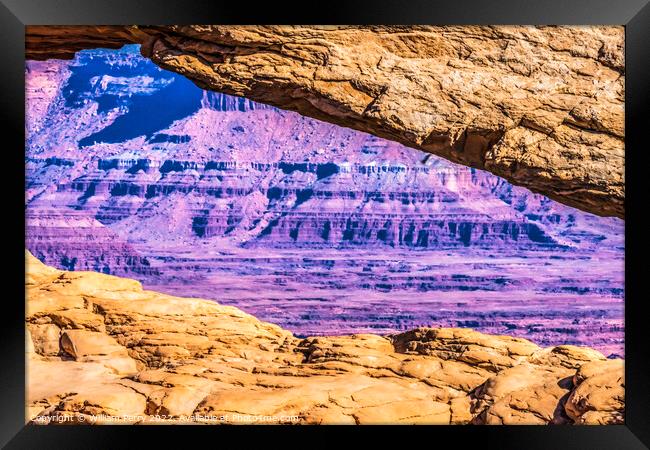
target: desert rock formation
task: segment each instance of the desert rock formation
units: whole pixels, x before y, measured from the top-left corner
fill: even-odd
[[[261,320],[274,323],[301,336],[363,333],[390,334],[422,326],[472,328],[485,334],[506,334],[525,338],[545,347],[563,344],[586,346],[617,357],[624,357],[623,296],[624,220],[580,212],[481,170],[459,165],[398,143],[238,97],[200,89],[183,76],[162,69],[140,55],[137,44],[118,50],[96,49],[76,53],[75,59],[26,62],[26,247],[39,261],[62,270],[91,271],[137,279],[148,289],[172,295],[203,298],[239,308]],[[160,105],[174,105],[173,111],[161,111]]]
[[[259,321],[235,308],[200,299],[179,298],[144,290],[137,281],[91,272],[66,272],[47,267],[27,252],[27,420],[42,423],[63,418],[79,423],[115,423],[115,415],[124,423],[184,422],[215,423],[245,423],[274,422],[329,424],[427,423],[432,424],[591,424],[622,423],[624,412],[623,360],[607,360],[598,351],[569,345],[543,349],[525,339],[486,335],[467,329],[418,329],[392,336],[358,335],[299,339],[275,325]]]
[[[220,26],[115,27],[37,27],[27,27],[27,59],[71,57],[76,50],[101,46],[112,48],[128,42],[142,43],[142,53],[162,67],[184,75],[204,88],[241,96],[391,139],[472,167],[486,169],[512,182],[574,207],[600,215],[624,217],[624,36],[623,27],[354,27]]]

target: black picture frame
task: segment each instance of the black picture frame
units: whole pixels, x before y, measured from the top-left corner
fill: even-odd
[[[644,257],[647,239],[643,218],[644,181],[646,130],[649,124],[647,111],[650,100],[650,5],[647,0],[579,0],[567,4],[567,0],[509,0],[393,1],[389,0],[331,1],[321,4],[303,1],[261,3],[155,0],[126,1],[50,0],[0,0],[0,71],[1,83],[0,112],[5,129],[2,157],[2,205],[6,210],[2,222],[6,231],[2,243],[4,264],[1,293],[2,305],[0,395],[1,402],[0,443],[8,448],[112,448],[128,445],[137,433],[150,442],[181,437],[187,446],[199,445],[198,439],[208,439],[213,446],[220,441],[226,432],[247,448],[251,437],[269,438],[280,434],[285,442],[295,441],[307,446],[312,439],[321,443],[363,439],[381,439],[385,433],[407,445],[415,440],[412,427],[307,427],[295,429],[298,434],[313,433],[319,435],[288,437],[286,427],[180,427],[173,426],[121,427],[25,426],[24,279],[24,241],[18,237],[25,234],[23,155],[19,151],[24,133],[24,25],[213,24],[506,24],[626,25],[626,232],[625,304],[626,412],[625,425],[615,426],[550,427],[528,426],[471,427],[443,426],[417,427],[418,441],[441,446],[446,441],[499,449],[578,448],[591,449],[638,449],[650,447],[650,391],[648,387],[648,362],[650,358],[643,304]],[[333,429],[346,435],[334,435]]]

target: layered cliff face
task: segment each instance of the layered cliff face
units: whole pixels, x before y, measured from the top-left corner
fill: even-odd
[[[607,355],[623,353],[623,221],[583,213],[511,184],[486,172],[459,166],[393,142],[243,99],[200,90],[178,74],[163,71],[138,55],[136,47],[125,47],[122,51],[83,51],[73,60],[27,63],[27,247],[40,259],[61,269],[90,270],[135,277],[148,286],[167,293],[211,298],[242,308],[260,318],[282,325],[301,335],[365,332],[389,333],[419,326],[470,326],[489,333],[506,333],[530,338],[541,345],[568,343],[595,346]]]
[[[262,322],[237,309],[206,300],[174,297],[142,289],[138,281],[90,272],[64,272],[46,266],[28,253],[26,257],[27,397],[27,421],[39,424],[66,422],[79,424],[162,423],[443,424],[622,424],[625,417],[623,360],[609,360],[593,349],[570,346],[542,348],[526,340],[504,336],[490,336],[467,329],[418,329],[385,337],[369,334],[298,339],[278,326]]]
[[[451,27],[441,27],[187,26],[143,27],[27,27],[27,58],[71,57],[76,49],[130,42],[142,43],[143,54],[162,67],[183,74],[205,88],[249,98],[397,141],[469,166],[486,169],[513,182],[567,204],[601,215],[624,216],[624,33],[622,27]]]
[[[174,213],[191,220],[192,226],[174,232],[186,238],[238,235],[247,230],[246,240],[334,245],[354,244],[450,248],[457,246],[490,246],[508,241],[523,247],[589,245],[589,239],[582,239],[567,226],[585,216],[481,171],[457,166],[394,143],[239,98],[201,91],[179,76],[162,71],[136,54],[133,47],[117,52],[83,52],[72,63],[53,62],[28,63],[27,202],[59,203],[92,216],[108,225],[136,215],[139,220],[164,215],[152,210],[167,197],[183,197],[185,205],[174,205]],[[603,230],[617,221],[597,221]],[[172,100],[176,108],[160,109]]]
[[[52,207],[47,199],[42,199],[38,202],[33,202],[26,214],[28,240],[31,251],[42,261],[69,270],[83,270],[126,275],[135,273],[141,276],[155,276],[160,272],[152,267],[148,259],[137,251],[132,245],[91,216],[73,209]]]

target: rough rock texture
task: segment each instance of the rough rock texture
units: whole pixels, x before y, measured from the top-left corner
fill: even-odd
[[[355,27],[227,26],[171,26],[163,27],[27,27],[27,58],[70,57],[77,49],[99,46],[115,47],[120,41],[142,43],[142,52],[160,66],[186,76],[202,87],[241,96],[394,140],[473,167],[486,169],[515,183],[572,206],[601,215],[624,217],[624,36],[623,27]]]
[[[27,420],[42,424],[65,420],[80,423],[117,423],[141,423],[190,421],[204,423],[299,423],[334,424],[427,423],[434,424],[497,423],[501,424],[622,423],[624,411],[623,360],[606,360],[602,354],[587,348],[566,346],[543,349],[524,339],[486,335],[467,329],[418,329],[392,336],[360,335],[299,339],[277,326],[262,322],[235,308],[200,299],[179,298],[143,290],[137,281],[91,272],[63,272],[44,265],[27,253],[27,343],[28,361]]]
[[[137,41],[132,31],[132,27],[120,26],[76,26],[26,26],[25,45],[26,59],[31,60],[64,59],[72,59],[77,51],[90,48],[109,48],[114,49],[122,47],[124,44]]]

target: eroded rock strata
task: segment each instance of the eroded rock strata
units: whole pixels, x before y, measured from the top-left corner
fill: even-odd
[[[609,355],[623,356],[623,220],[594,216],[557,203],[486,172],[452,163],[401,144],[238,97],[201,90],[182,76],[161,69],[140,55],[136,45],[117,50],[86,50],[70,60],[29,61],[26,66],[27,107],[26,174],[27,247],[39,260],[63,270],[91,270],[138,279],[149,289],[174,295],[214,299],[304,336],[362,333],[395,333],[422,326],[471,327],[486,334],[508,334],[528,339],[542,346],[569,344],[589,346]]]
[[[27,58],[71,57],[78,48],[113,47],[129,42],[142,43],[142,53],[162,67],[182,74],[202,87],[241,96],[393,140],[472,167],[486,169],[506,179],[564,203],[600,215],[624,217],[624,35],[622,27],[360,27],[223,26],[170,26],[162,27],[27,27]]]
[[[47,267],[27,252],[26,257],[28,383],[27,394],[28,420],[39,424],[59,419],[79,423],[151,423],[158,422],[241,423],[368,424],[394,423],[409,424],[622,424],[625,410],[623,360],[609,360],[593,349],[571,346],[541,348],[525,339],[486,335],[467,329],[417,329],[387,337],[367,334],[299,339],[280,327],[260,321],[234,307],[223,306],[207,300],[174,297],[143,289],[138,281],[91,272],[67,272]]]

